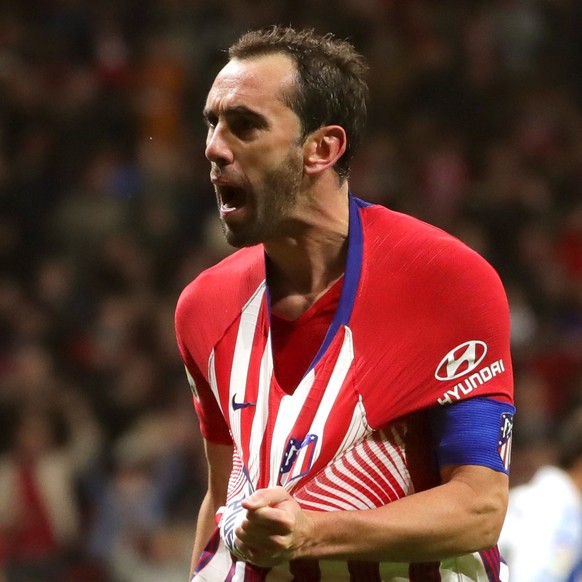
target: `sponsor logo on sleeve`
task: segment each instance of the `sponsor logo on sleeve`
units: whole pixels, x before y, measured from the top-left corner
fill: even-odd
[[[480,367],[488,351],[485,342],[478,340],[471,340],[461,344],[446,354],[435,370],[435,378],[443,382],[464,378],[448,390],[438,399],[438,403],[442,405],[450,404],[459,400],[468,395],[474,390],[505,371],[505,367],[502,358],[487,366]]]
[[[194,379],[187,368],[185,367],[186,374],[189,385],[193,395],[196,399],[197,400],[199,400],[199,398],[196,386]]]
[[[435,377],[440,380],[445,381],[459,378],[473,371],[483,360],[487,353],[487,346],[484,342],[477,340],[472,340],[459,345],[448,353],[439,364],[435,372]]]

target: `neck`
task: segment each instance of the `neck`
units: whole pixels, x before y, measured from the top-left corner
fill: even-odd
[[[349,206],[346,186],[328,203],[321,197],[313,197],[311,205],[306,203],[297,233],[265,242],[265,248],[268,259],[268,269],[267,274],[271,296],[271,307],[274,312],[293,319],[299,316],[330,288],[344,273],[347,253],[347,244],[349,220]]]

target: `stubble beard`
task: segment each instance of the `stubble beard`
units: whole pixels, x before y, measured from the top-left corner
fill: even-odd
[[[235,248],[254,246],[274,237],[284,235],[286,222],[290,217],[297,202],[303,176],[303,155],[295,151],[291,151],[278,167],[265,175],[261,183],[247,193],[254,206],[254,216],[252,220],[238,228],[230,228],[223,219],[222,226],[225,237],[228,243]]]

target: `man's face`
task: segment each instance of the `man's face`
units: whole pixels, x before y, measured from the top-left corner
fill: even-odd
[[[300,141],[301,132],[299,118],[283,101],[282,92],[290,90],[294,82],[294,65],[288,56],[275,54],[244,60],[232,60],[219,73],[209,93],[204,111],[208,128],[206,156],[211,163],[211,180],[214,185],[222,224],[228,242],[237,247],[248,246],[264,242],[278,235],[284,235],[286,226],[291,223],[303,177],[303,150]]]

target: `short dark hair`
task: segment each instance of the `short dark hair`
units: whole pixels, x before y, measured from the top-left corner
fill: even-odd
[[[582,460],[582,407],[579,407],[569,414],[563,423],[561,423],[558,433],[557,444],[557,463],[559,467],[565,470],[572,469],[578,462]]]
[[[292,94],[284,96],[287,104],[299,116],[303,139],[313,131],[325,125],[338,125],[344,128],[347,136],[347,149],[334,168],[342,180],[348,177],[352,158],[363,137],[367,114],[368,86],[365,78],[368,68],[366,61],[349,42],[337,38],[332,34],[318,35],[311,29],[297,31],[293,28],[274,27],[247,32],[229,48],[229,57],[241,60],[269,54],[282,53],[291,57],[297,66],[297,88]]]

